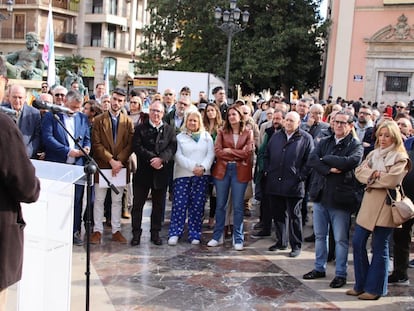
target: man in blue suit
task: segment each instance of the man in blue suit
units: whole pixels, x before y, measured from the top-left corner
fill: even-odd
[[[78,165],[84,165],[84,156],[81,150],[79,150],[75,143],[64,130],[54,117],[53,112],[48,112],[43,116],[42,123],[42,136],[45,148],[45,160],[50,161]],[[72,135],[74,137],[79,140],[79,144],[89,153],[91,147],[89,125],[88,118],[84,114],[80,112],[83,103],[83,99],[82,95],[75,91],[69,91],[66,96],[65,102],[65,106],[76,113],[72,116],[59,113],[57,115]],[[76,246],[84,244],[81,238],[82,206],[84,189],[84,185],[75,185],[74,219],[73,232],[73,242]]]
[[[39,110],[26,104],[26,91],[24,87],[20,85],[12,85],[10,92],[10,105],[5,106],[16,111],[16,115],[15,119],[16,123],[20,130],[23,136],[23,140],[26,148],[27,155],[31,158],[36,158],[38,150],[40,145],[40,141],[41,117]]]

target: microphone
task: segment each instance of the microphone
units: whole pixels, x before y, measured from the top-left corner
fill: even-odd
[[[0,111],[7,114],[7,115],[16,117],[17,115],[17,111],[14,110],[3,106],[0,106]]]
[[[75,112],[66,107],[53,104],[36,99],[37,100],[33,101],[32,106],[38,109],[42,109],[47,110],[55,114],[56,113],[61,113],[66,114],[70,116],[72,116]]]

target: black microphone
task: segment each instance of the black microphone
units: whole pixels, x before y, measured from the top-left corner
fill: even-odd
[[[72,116],[75,112],[66,107],[53,104],[36,99],[37,100],[33,101],[32,106],[38,109],[42,109],[50,111],[53,113],[61,113],[66,114],[70,116]]]
[[[17,115],[17,111],[14,110],[3,106],[0,106],[0,111],[7,114],[7,115],[16,117]]]

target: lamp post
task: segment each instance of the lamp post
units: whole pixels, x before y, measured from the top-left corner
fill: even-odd
[[[225,75],[225,90],[227,94],[229,85],[229,71],[230,65],[231,45],[232,39],[234,35],[244,30],[246,26],[249,19],[250,14],[246,9],[243,13],[237,6],[237,0],[230,0],[230,8],[223,11],[220,7],[216,7],[215,12],[215,18],[218,29],[219,28],[226,34],[228,38],[227,49],[226,64]],[[241,21],[239,20],[242,16]]]
[[[6,20],[11,16],[13,9],[13,0],[7,0],[6,4],[6,8],[7,8],[8,15],[3,15],[0,11],[0,21]]]

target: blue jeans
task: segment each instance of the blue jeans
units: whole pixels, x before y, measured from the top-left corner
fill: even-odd
[[[237,169],[235,163],[228,163],[227,166],[225,175],[222,180],[215,178],[214,181],[216,189],[217,204],[216,209],[216,217],[215,215],[216,222],[213,235],[213,239],[218,241],[222,237],[224,228],[229,191],[231,190],[233,209],[233,237],[234,243],[243,243],[244,239],[243,230],[244,204],[244,196],[247,185],[247,182],[239,182],[237,179]]]
[[[347,261],[349,245],[349,236],[351,213],[350,211],[327,207],[319,203],[313,203],[313,221],[315,237],[315,270],[322,272],[326,270],[328,251],[329,227],[332,225],[333,232],[336,246],[335,250],[336,264],[335,276],[346,278],[347,276]]]
[[[354,263],[355,282],[354,289],[357,291],[364,291],[371,294],[383,296],[387,294],[389,255],[389,239],[392,232],[393,228],[383,227],[376,226],[372,232],[356,224],[355,231],[352,239]],[[369,263],[366,247],[368,238],[372,233],[372,259]]]

